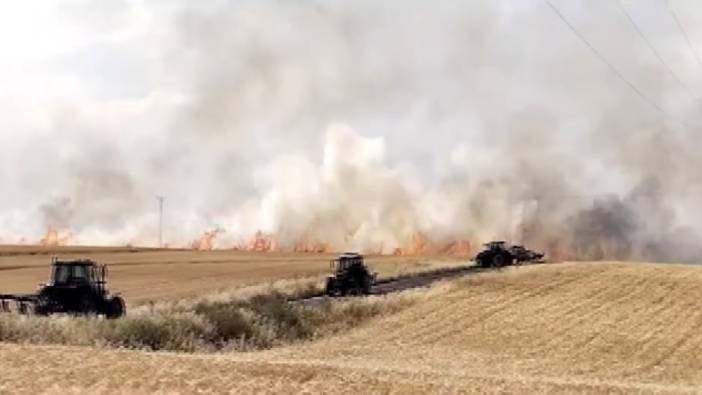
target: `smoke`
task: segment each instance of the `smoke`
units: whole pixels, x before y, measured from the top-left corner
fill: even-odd
[[[300,155],[281,155],[255,175],[258,181],[258,197],[249,201],[237,212],[243,215],[234,217],[233,228],[242,230],[257,229],[277,236],[277,241],[282,248],[291,248],[302,238],[315,242],[326,242],[338,248],[391,252],[419,230],[416,201],[420,196],[410,191],[400,170],[389,167],[384,161],[385,148],[383,138],[362,138],[346,125],[333,125],[327,130],[322,161],[319,165]]]
[[[390,253],[422,244],[437,249],[463,240],[474,248],[493,238],[522,242],[561,258],[699,261],[702,183],[699,102],[677,83],[632,28],[616,6],[608,3],[556,2],[561,11],[625,77],[666,113],[656,110],[613,73],[541,2],[374,2],[310,1],[290,3],[271,1],[146,4],[114,1],[106,13],[81,0],[54,7],[59,27],[34,37],[20,53],[24,68],[1,67],[2,146],[7,148],[0,160],[4,191],[0,196],[0,236],[1,240],[38,239],[48,226],[72,233],[72,242],[90,244],[156,244],[159,223],[156,196],[165,195],[164,238],[171,246],[188,246],[206,231],[221,229],[210,241],[220,248],[240,246],[257,233],[274,236],[278,247],[292,249],[299,243],[326,243],[335,249]],[[662,18],[668,11],[656,4],[626,4],[635,20],[691,91],[702,89],[702,72],[676,25]],[[675,4],[691,37],[702,37],[695,5]],[[36,46],[63,37],[61,26],[68,26],[65,41]]]
[[[43,216],[43,221],[48,227],[57,228],[65,228],[69,227],[74,213],[70,198],[57,198],[52,201],[43,204],[39,207]]]

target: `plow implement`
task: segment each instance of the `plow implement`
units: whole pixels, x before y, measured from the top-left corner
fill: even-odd
[[[21,314],[27,314],[35,312],[38,298],[38,296],[33,294],[16,295],[12,294],[0,294],[0,312],[13,312]]]

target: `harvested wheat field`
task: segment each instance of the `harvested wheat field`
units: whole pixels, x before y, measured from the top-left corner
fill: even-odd
[[[78,258],[87,258],[109,265],[108,285],[110,289],[121,292],[131,306],[153,301],[160,301],[191,297],[222,290],[280,280],[307,278],[319,278],[329,273],[329,261],[334,258],[334,254],[262,253],[225,250],[204,251],[107,247],[60,247],[0,246],[0,293],[30,293],[35,291],[38,283],[45,282],[48,277],[51,256]],[[416,257],[373,256],[368,259],[370,266],[382,276],[391,276],[465,264],[464,260],[448,257],[438,258]]]
[[[492,392],[677,393],[702,391],[702,266],[607,263],[569,263],[512,268],[442,283],[431,288],[374,298],[366,303],[388,303],[399,298],[408,301],[400,311],[372,319],[354,330],[313,341],[258,352],[205,354],[155,353],[73,347],[5,344],[0,346],[1,392],[124,393],[318,393],[323,392],[360,393]]]

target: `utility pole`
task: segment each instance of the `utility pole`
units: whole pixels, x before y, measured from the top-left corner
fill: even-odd
[[[159,209],[159,225],[158,242],[158,246],[159,248],[163,246],[163,207],[165,199],[165,197],[161,196],[156,196],[157,201],[158,199]]]

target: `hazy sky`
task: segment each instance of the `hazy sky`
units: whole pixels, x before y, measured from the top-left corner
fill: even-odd
[[[328,125],[345,124],[358,134],[358,144],[375,140],[383,143],[378,165],[396,175],[408,189],[427,190],[458,176],[498,178],[515,150],[523,150],[525,162],[538,157],[568,160],[556,165],[577,191],[626,193],[649,174],[649,166],[629,157],[627,147],[652,147],[648,130],[699,136],[684,129],[698,129],[702,83],[702,5],[694,0],[591,1],[553,0],[560,11],[620,73],[668,114],[662,114],[640,98],[586,47],[544,1],[127,1],[55,1],[5,2],[0,13],[0,178],[0,239],[37,238],[51,221],[91,240],[142,241],[153,235],[155,195],[167,195],[171,237],[182,241],[211,226],[244,227],[236,219],[249,202],[263,199],[276,184],[267,174],[291,156],[304,158],[304,166],[323,167]],[[663,65],[622,13],[622,3],[668,66]],[[693,45],[692,51],[668,7],[674,10]],[[679,183],[699,185],[696,175]],[[669,157],[678,156],[675,144]]]

